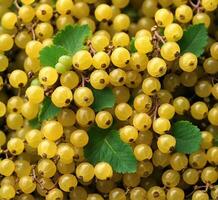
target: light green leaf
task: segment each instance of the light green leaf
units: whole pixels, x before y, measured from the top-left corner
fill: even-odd
[[[87,38],[91,35],[91,31],[88,25],[68,25],[61,31],[57,33],[53,40],[54,44],[60,46],[61,46],[66,49],[70,53],[73,55],[74,54],[78,51],[82,49],[84,49],[84,44]]]
[[[172,132],[174,136],[176,139],[176,151],[179,152],[190,154],[199,150],[200,149],[201,139],[201,133],[199,128],[188,121],[177,121],[179,122],[175,122],[172,127]]]
[[[103,161],[107,162],[112,166],[113,170],[119,173],[132,173],[136,172],[137,164],[137,162],[133,154],[131,146],[121,141],[119,134],[119,132],[115,130],[107,130],[100,129],[96,127],[91,127],[88,132],[89,134],[89,142],[84,151],[86,159],[93,164],[96,164]]]
[[[178,43],[180,47],[181,51],[181,54],[183,54],[187,52],[191,52],[197,56],[198,57],[202,55],[207,44],[208,40],[208,34],[207,29],[204,24],[196,24],[198,25],[193,25],[187,28],[187,29],[184,33],[183,37],[182,38]]]
[[[38,115],[38,119],[40,122],[44,122],[43,121],[52,119],[58,115],[58,113],[62,110],[54,105],[49,97],[46,97],[43,102],[39,113]]]
[[[55,66],[57,63],[60,56],[68,54],[67,49],[66,51],[63,47],[59,46],[53,45],[52,46],[48,46],[44,48],[40,51],[40,61],[43,66],[48,66],[55,67]]]
[[[130,47],[130,52],[133,53],[137,52],[136,48],[135,47],[135,43],[134,45],[135,41],[135,37],[132,37],[130,42],[130,46],[129,49]]]
[[[115,102],[115,97],[113,93],[111,88],[106,88],[102,90],[97,90],[93,88],[91,88],[94,96],[94,101],[92,105],[92,108],[96,111],[101,111],[103,109],[108,108],[112,108],[114,106]]]

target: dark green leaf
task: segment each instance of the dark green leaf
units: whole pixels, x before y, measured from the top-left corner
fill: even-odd
[[[52,5],[55,5],[57,1],[58,0],[51,0]]]
[[[196,24],[198,25],[193,25],[187,28],[187,29],[184,33],[183,37],[182,38],[178,43],[180,47],[181,51],[181,54],[183,54],[187,52],[191,52],[197,56],[198,57],[202,55],[207,44],[208,40],[208,34],[207,29],[204,24]]]
[[[201,133],[199,128],[188,121],[178,121],[173,124],[172,129],[173,134],[176,139],[176,151],[188,154],[190,154],[199,150],[200,149],[201,139]]]
[[[130,17],[131,21],[136,22],[139,18],[139,13],[136,9],[131,6],[128,6],[124,8],[123,13],[124,13]]]
[[[113,168],[113,170],[119,173],[132,173],[136,172],[137,164],[137,162],[133,154],[131,146],[121,141],[118,131],[114,130],[107,130],[100,129],[96,127],[91,127],[88,132],[89,134],[89,142],[84,151],[86,159],[93,164],[97,164],[99,162],[104,161],[110,163],[110,164]]]
[[[72,54],[74,54],[78,51],[82,49],[84,49],[84,44],[87,38],[91,35],[91,31],[88,25],[77,25],[71,26],[73,25],[68,25],[54,37],[53,41],[55,45],[62,46]]]
[[[214,146],[218,146],[218,132],[214,137]]]
[[[40,128],[40,124],[41,126],[40,122],[39,122],[37,117],[29,121],[29,125],[33,128],[36,129]]]
[[[135,47],[135,43],[134,45],[135,41],[135,37],[132,37],[130,43],[130,52],[133,53],[137,52],[136,48]]]
[[[92,105],[92,108],[96,111],[101,111],[103,109],[108,108],[112,108],[114,106],[115,102],[115,97],[113,93],[111,88],[106,88],[102,90],[97,90],[93,88],[92,89],[94,97],[94,101]]]
[[[40,61],[43,66],[48,66],[55,67],[55,66],[57,63],[60,56],[68,54],[67,49],[66,51],[63,47],[59,46],[53,45],[52,46],[48,46],[44,48],[40,51]]]
[[[44,122],[43,121],[52,119],[58,115],[58,113],[62,110],[54,105],[49,97],[46,97],[43,102],[39,113],[38,115],[38,119],[40,122]]]

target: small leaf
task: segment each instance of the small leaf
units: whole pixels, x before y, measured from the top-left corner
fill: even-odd
[[[178,43],[180,47],[181,51],[181,54],[183,54],[187,52],[191,52],[197,56],[198,57],[202,55],[207,44],[208,40],[208,34],[207,29],[204,24],[196,24],[198,25],[193,25],[187,28],[187,29],[184,33],[183,37],[182,38]]]
[[[179,121],[175,123],[174,123],[172,127],[172,131],[174,136],[176,139],[176,151],[188,154],[190,154],[199,150],[200,149],[201,139],[201,133],[199,128],[188,121]]]
[[[91,35],[91,31],[88,25],[77,25],[71,26],[73,25],[68,25],[54,37],[53,41],[55,45],[58,45],[63,47],[67,50],[72,54],[74,54],[78,51],[82,49],[84,49],[84,44],[87,38]]]
[[[55,5],[57,1],[58,0],[51,0],[52,5]]]
[[[41,122],[45,121],[43,120],[48,120],[52,119],[58,115],[58,113],[62,110],[54,105],[49,97],[46,97],[43,102],[39,113],[38,116],[38,120]]]
[[[29,121],[29,125],[33,128],[36,129],[40,128],[40,124],[41,125],[37,117]]]
[[[135,41],[135,37],[132,37],[130,43],[130,52],[133,53],[137,52],[136,48],[135,47],[135,43],[134,45]]]
[[[217,133],[214,137],[214,146],[218,146],[218,135]]]
[[[48,46],[44,48],[40,51],[40,61],[43,66],[48,66],[55,67],[55,66],[57,63],[60,56],[68,54],[67,49],[66,51],[63,47],[59,46],[51,45],[53,46]]]
[[[103,109],[108,108],[112,108],[114,106],[115,102],[115,97],[113,93],[111,88],[106,88],[102,90],[97,90],[93,88],[92,87],[92,91],[94,96],[94,101],[92,105],[92,108],[96,111],[101,111]]]
[[[100,129],[96,127],[91,127],[88,132],[89,134],[89,142],[84,151],[86,159],[93,164],[96,164],[103,161],[107,162],[112,166],[113,170],[119,173],[132,173],[136,172],[137,164],[137,162],[133,154],[131,146],[121,141],[118,131],[114,130],[108,130]]]
[[[138,21],[139,17],[139,13],[136,9],[131,6],[128,6],[124,8],[123,13],[129,16],[131,20],[131,21],[135,22]]]

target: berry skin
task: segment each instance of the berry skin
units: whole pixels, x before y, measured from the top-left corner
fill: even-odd
[[[175,15],[176,19],[181,23],[187,23],[191,21],[193,16],[193,12],[191,7],[187,5],[180,5],[180,6],[176,8]]]
[[[73,131],[70,136],[70,142],[75,146],[79,148],[84,147],[86,144],[87,146],[88,140],[89,142],[89,137],[86,131],[81,129],[76,129],[78,130]]]
[[[124,31],[128,29],[130,24],[130,19],[128,15],[124,14],[118,14],[118,16],[117,14],[113,20],[113,26],[114,30],[118,32],[120,31]]]
[[[110,80],[109,76],[106,71],[102,70],[96,70],[92,72],[90,76],[90,83],[92,86],[94,88],[98,90],[104,89],[104,88],[109,84]]]
[[[97,179],[102,180],[110,179],[112,177],[113,173],[112,167],[107,163],[105,162],[101,162],[97,164],[94,169],[94,173]]]
[[[218,126],[218,107],[213,107],[215,108],[210,109],[208,113],[208,119],[211,124],[215,126]]]
[[[49,86],[53,85],[57,80],[58,78],[58,74],[56,70],[57,69],[55,69],[51,67],[46,67],[42,68],[39,72],[39,76],[38,74],[39,80],[39,81],[42,85]]]
[[[101,51],[97,52],[93,57],[93,66],[97,69],[105,69],[109,66],[110,62],[110,57],[105,52]]]
[[[179,65],[182,70],[186,72],[191,72],[195,70],[197,66],[198,61],[196,56],[194,54],[190,53],[185,53],[184,55],[180,57],[179,61]]]
[[[163,153],[168,153],[172,152],[175,148],[176,143],[176,139],[172,136],[168,134],[164,134],[162,135],[158,138],[157,145],[159,150]]]
[[[137,72],[144,71],[147,67],[148,61],[148,57],[146,55],[138,53],[137,51],[135,54],[134,52],[131,56],[130,61],[128,65],[135,71],[139,71]]]
[[[202,3],[203,8],[207,11],[214,11],[217,7],[217,2],[212,0],[202,0],[201,5]]]
[[[156,57],[154,58],[153,58],[148,62],[147,66],[147,70],[150,75],[154,77],[160,77],[164,75],[166,73],[167,69],[166,63],[163,59]]]
[[[175,42],[181,39],[183,35],[183,31],[182,27],[178,24],[176,23],[172,23],[165,27],[164,32],[164,36],[166,37],[167,41],[171,42]]]
[[[112,53],[111,56],[111,60],[114,65],[120,68],[124,68],[128,63],[130,59],[130,54],[128,50],[122,47],[120,47],[116,48]]]
[[[56,88],[52,94],[51,99],[55,106],[60,107],[64,107],[70,104],[73,98],[73,96],[72,91],[68,88],[64,86],[60,86]]]
[[[113,121],[113,118],[111,114],[107,111],[101,111],[97,113],[95,119],[97,126],[103,129],[107,129],[108,128],[112,125]]]
[[[218,58],[218,42],[215,42],[215,44],[214,42],[210,48],[210,53],[213,58],[217,60]]]
[[[145,54],[151,52],[153,50],[153,46],[149,37],[147,36],[140,36],[142,37],[137,37],[135,40],[134,44],[136,49],[138,53],[143,54]]]
[[[24,150],[24,144],[22,140],[18,138],[13,138],[9,140],[7,144],[7,148],[11,154],[16,155],[17,155],[21,154]]]
[[[0,163],[0,174],[7,177],[8,176],[9,176],[13,173],[15,169],[15,165],[13,161],[9,159],[3,159]]]
[[[134,149],[134,154],[136,158],[138,161],[142,161],[146,159],[151,159],[152,157],[152,151],[151,147],[145,144],[141,144],[137,145]]]
[[[133,112],[131,106],[126,103],[121,103],[117,105],[115,109],[115,116],[121,121],[125,121],[130,118]]]
[[[145,112],[147,113],[152,107],[152,101],[151,97],[147,96],[149,95],[144,94],[141,94],[137,95],[134,99],[133,105],[134,109],[138,112]]]
[[[151,126],[152,122],[151,118],[148,114],[144,113],[138,113],[134,115],[133,118],[133,126],[140,131],[144,131],[148,130]]]
[[[10,51],[8,50],[12,49],[13,45],[14,45],[14,41],[12,37],[10,36],[12,35],[6,34],[1,34],[0,37],[0,41],[1,45],[0,47],[0,51]]]
[[[88,51],[84,50],[81,50],[79,51],[75,54],[74,55],[72,59],[73,66],[77,69],[80,70],[85,70],[90,68],[93,62],[92,56],[91,55]]]
[[[72,1],[70,0],[57,0],[56,5],[57,6],[55,6],[58,13],[62,15],[68,14],[67,15],[71,14],[71,13],[73,10],[74,5]]]
[[[192,117],[198,120],[201,120],[206,117],[208,112],[208,108],[206,104],[203,102],[195,102],[191,107],[191,113]]]
[[[192,20],[192,22],[194,25],[203,23],[207,28],[210,26],[211,20],[208,14],[204,13],[198,13],[195,15],[194,16]]]
[[[14,28],[16,23],[17,23],[17,15],[15,13],[11,12],[7,12],[2,16],[1,21],[1,26],[6,29],[10,30]]]
[[[77,122],[80,126],[85,127],[89,126],[94,122],[95,118],[95,113],[91,108],[87,107],[83,107],[79,109],[78,109],[76,113],[76,118]]]
[[[27,76],[25,72],[21,70],[15,70],[10,74],[9,79],[10,85],[15,88],[23,87],[27,84],[27,80],[28,80]]]
[[[45,138],[50,139],[48,140],[54,141],[58,140],[63,134],[63,128],[62,124],[58,122],[53,120],[54,121],[48,121],[41,129],[41,131]]]
[[[173,22],[173,14],[168,10],[164,8],[160,9],[155,13],[155,20],[158,26],[163,27],[165,27]]]
[[[168,103],[165,103],[161,105],[160,106],[158,109],[158,115],[163,118],[168,119],[172,119],[175,113],[175,107],[172,105]]]
[[[6,113],[6,107],[4,103],[0,101],[0,117],[3,117]]]
[[[138,137],[138,131],[135,127],[128,125],[123,127],[119,130],[121,140],[126,143],[131,143],[135,141]]]
[[[27,88],[26,91],[26,95],[28,99],[31,103],[38,104],[42,102],[44,98],[44,91],[42,87],[38,86],[31,86]]]
[[[164,118],[160,118],[162,117],[155,119],[153,122],[153,130],[157,133],[161,135],[165,133],[170,130],[171,126],[170,121],[168,119]]]
[[[100,4],[100,5],[96,7],[95,12],[95,16],[98,21],[109,20],[112,18],[112,9],[109,5],[105,4]]]
[[[41,157],[50,158],[54,157],[55,156],[57,152],[57,148],[56,144],[52,141],[50,141],[46,139],[42,140],[39,144],[37,148],[38,149],[38,153]]]
[[[180,51],[180,49],[179,45],[175,42],[166,42],[161,48],[161,52],[160,52],[162,57],[166,60],[168,61],[172,61],[176,59],[179,55]]]
[[[41,51],[42,47],[42,43],[38,41],[32,40],[30,41],[26,44],[26,46],[25,51],[27,55],[31,58],[38,58],[39,56],[39,52]]]
[[[152,96],[153,95],[160,90],[161,86],[161,85],[158,79],[151,77],[147,78],[145,78],[142,84],[142,89],[145,94],[149,96]]]
[[[86,107],[90,106],[93,102],[94,101],[94,97],[92,91],[92,90],[87,87],[79,87],[75,90],[74,95],[74,101],[78,106],[82,107]]]

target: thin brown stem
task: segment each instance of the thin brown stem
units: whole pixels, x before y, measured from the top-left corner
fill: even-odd
[[[18,9],[19,11],[20,7],[17,0],[14,0],[14,4],[17,9]]]
[[[202,1],[198,0],[196,4],[191,1],[193,0],[189,0],[190,5],[193,7],[193,11],[196,11],[196,9],[198,13],[201,9],[200,6],[201,2]]]
[[[88,40],[87,42],[87,46],[88,44],[90,54],[93,56],[96,54],[96,50],[94,49],[90,40]]]
[[[158,31],[155,31],[154,34],[154,36],[157,40],[162,42],[163,44],[166,43],[166,42],[162,36],[160,35]]]

